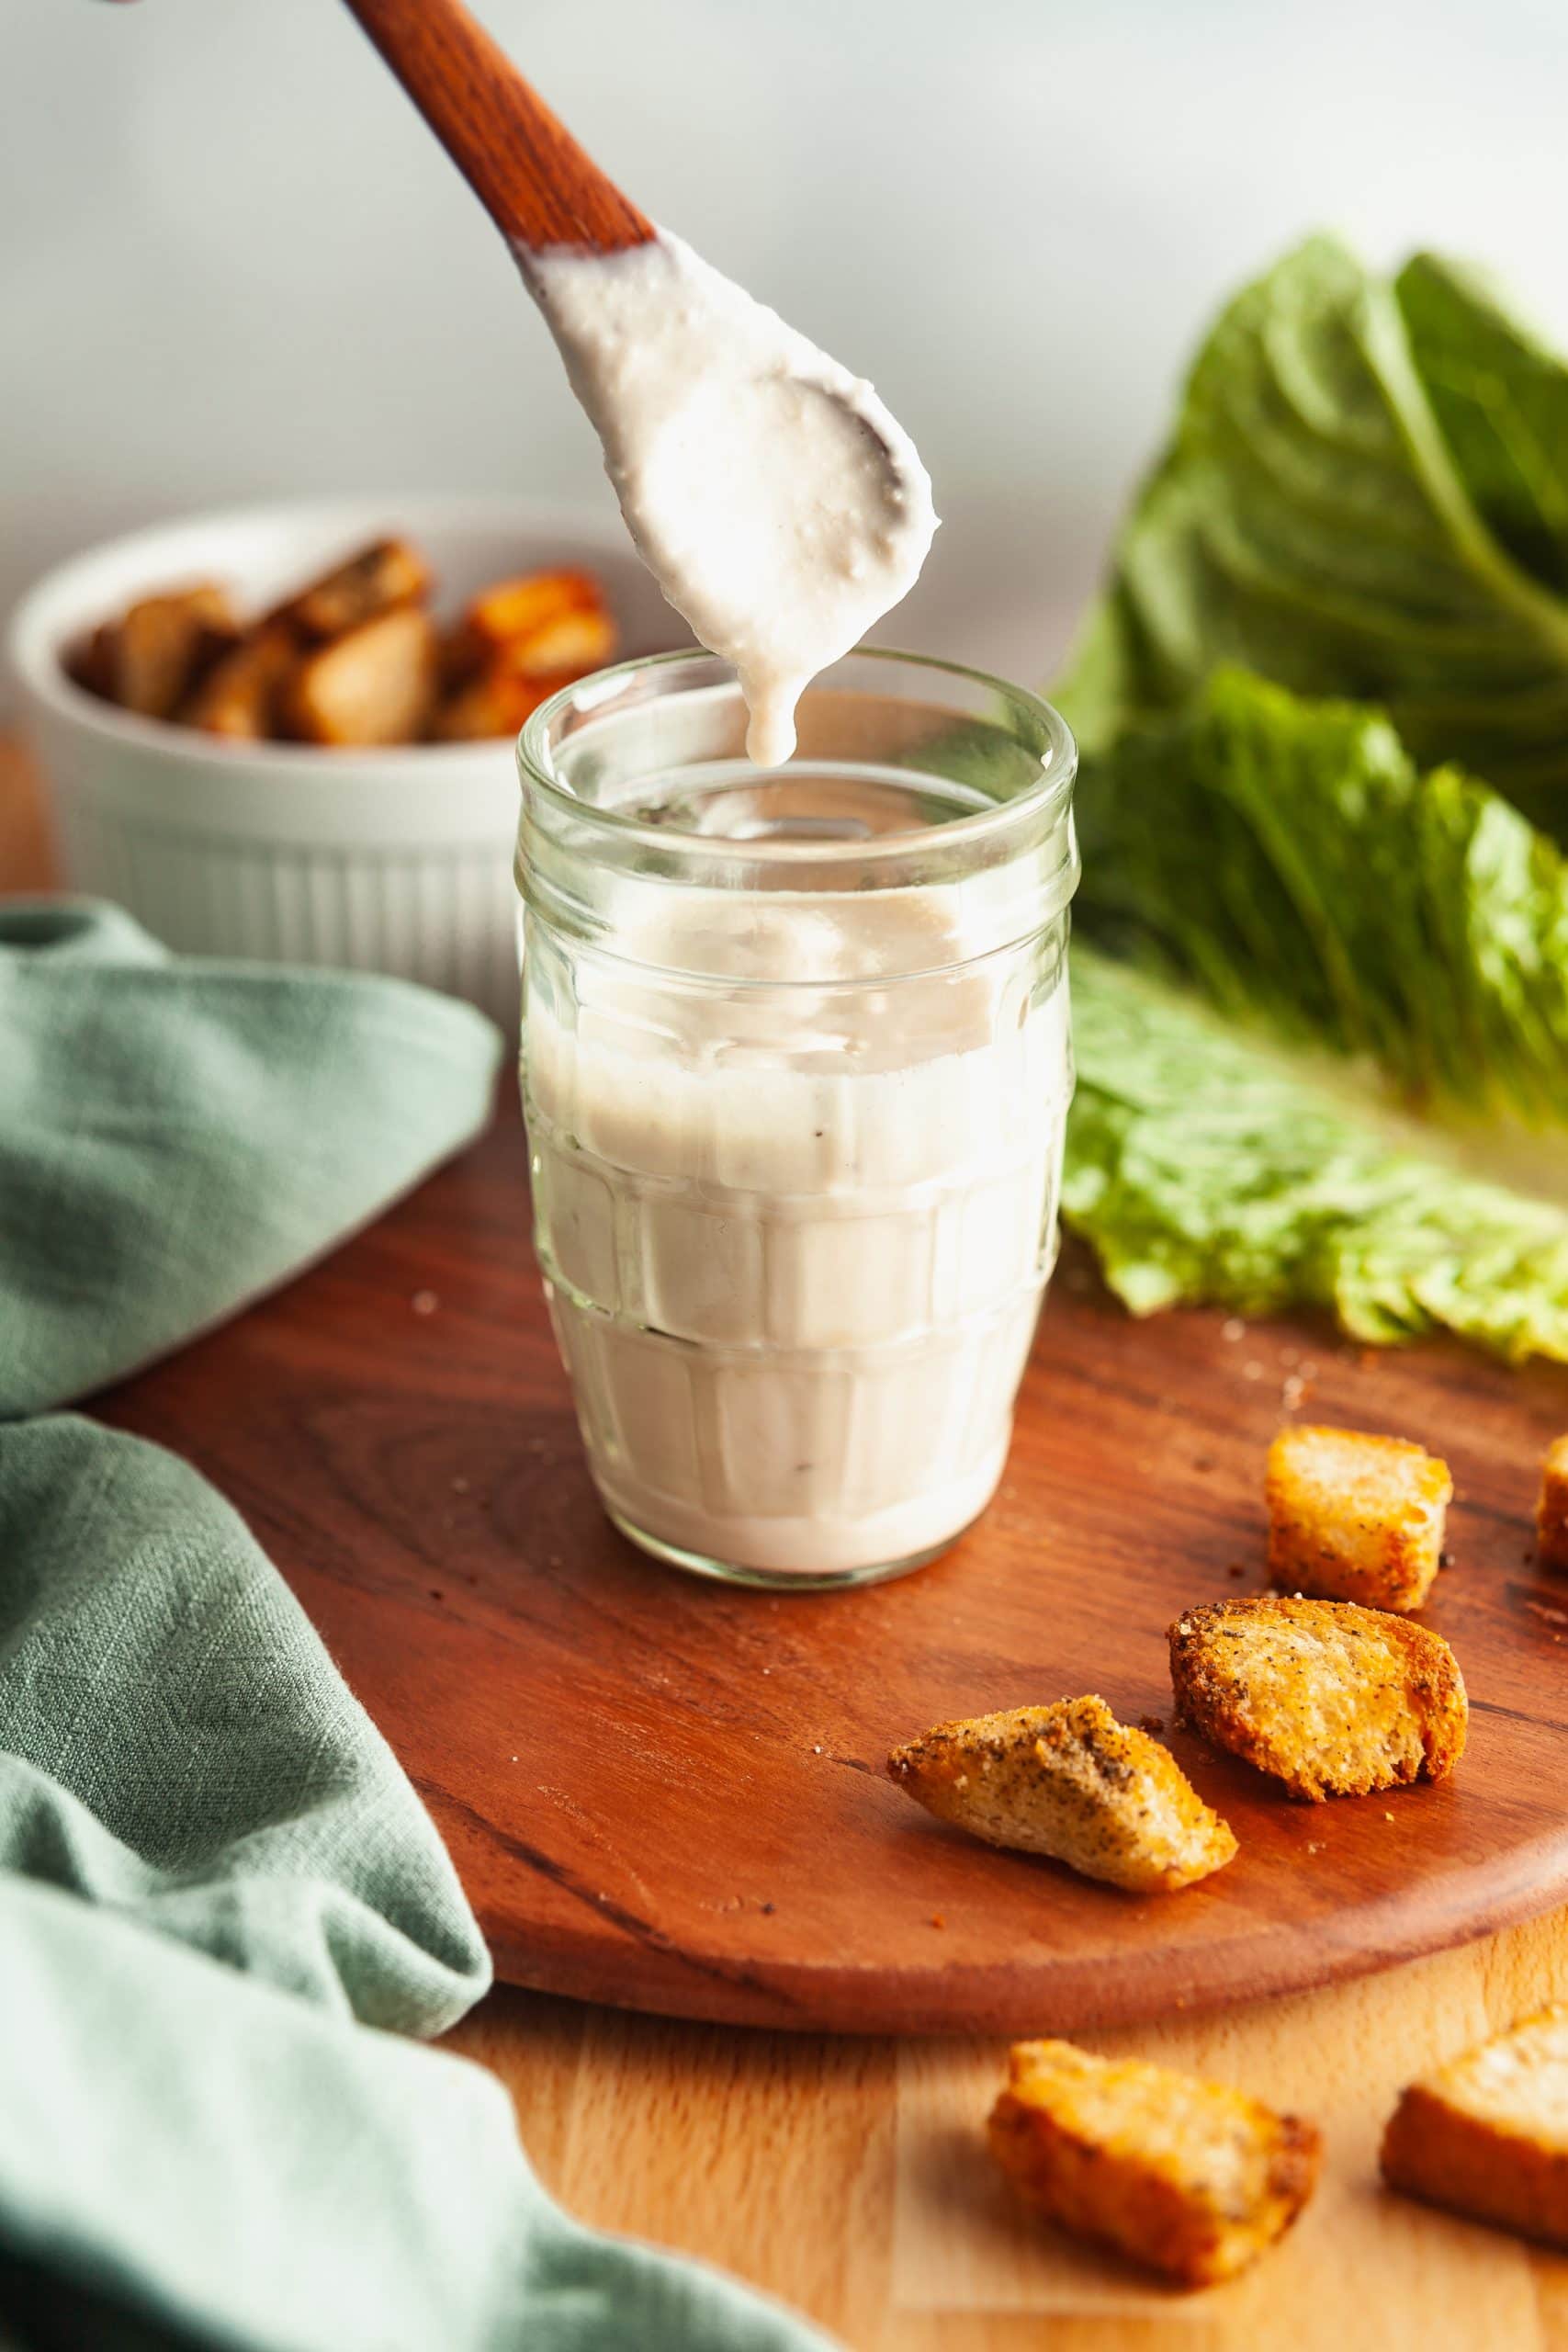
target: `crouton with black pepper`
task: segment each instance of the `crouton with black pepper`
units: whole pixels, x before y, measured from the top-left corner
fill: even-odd
[[[1339,1601],[1269,1594],[1191,1608],[1168,1629],[1172,1683],[1180,1717],[1193,1731],[1282,1781],[1292,1797],[1314,1803],[1331,1794],[1362,1794],[1449,1773],[1463,1751],[1467,1728],[1467,1697],[1458,1664],[1446,1641],[1401,1616]]]
[[[1553,1441],[1542,1464],[1541,1482],[1537,1509],[1538,1558],[1540,1567],[1555,1573],[1568,1573],[1568,1435]]]
[[[992,1844],[1058,1859],[1083,1874],[1138,1893],[1176,1891],[1231,1861],[1237,1845],[1230,1827],[1199,1797],[1168,1751],[1142,1730],[1122,1725],[1100,1697],[1087,1696],[940,1725],[891,1753],[888,1773],[933,1815]]]
[[[1549,2007],[1408,2086],[1385,2131],[1382,2152],[1382,2173],[1393,2187],[1428,2201],[1546,2243],[1568,2247],[1568,2005]]]
[[[1452,1482],[1447,1464],[1405,1441],[1337,1429],[1301,1426],[1282,1429],[1269,1451],[1265,1486],[1269,1521],[1269,1570],[1280,1588],[1404,1612],[1420,1608],[1438,1570]]]
[[[1145,2063],[1097,2057],[1066,2041],[1048,2040],[1015,2045],[1010,2054],[1010,2083],[989,2118],[988,2143],[997,2161],[1029,2205],[1066,2230],[1101,2242],[1189,2289],[1230,2278],[1281,2236],[1297,2218],[1315,2186],[1322,2150],[1314,2126],[1224,2086]]]

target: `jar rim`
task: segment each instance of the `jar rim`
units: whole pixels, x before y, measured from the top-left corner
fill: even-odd
[[[591,673],[560,688],[529,715],[517,739],[516,752],[522,786],[591,831],[598,830],[627,847],[641,843],[667,854],[689,849],[705,859],[733,857],[756,865],[845,866],[908,857],[914,836],[907,831],[853,842],[724,836],[659,823],[581,798],[561,781],[552,763],[550,733],[558,716],[590,692],[596,701],[609,702],[627,679],[701,662],[734,682],[734,667],[696,645],[632,659]],[[944,673],[998,695],[1039,727],[1045,740],[1039,780],[1000,801],[929,828],[931,838],[955,848],[989,840],[1069,801],[1078,763],[1076,741],[1065,718],[1043,696],[968,664],[902,649],[861,644],[841,659],[866,660]],[[758,774],[787,774],[787,767]]]

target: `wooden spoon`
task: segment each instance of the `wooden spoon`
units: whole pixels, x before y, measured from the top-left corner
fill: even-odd
[[[458,0],[346,0],[347,6],[512,245],[534,252],[563,246],[602,253],[620,252],[652,241],[656,228],[595,164]]]

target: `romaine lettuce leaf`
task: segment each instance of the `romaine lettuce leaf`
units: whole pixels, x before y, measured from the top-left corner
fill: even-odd
[[[1299,1041],[1371,1059],[1407,1102],[1476,1117],[1508,1113],[1527,1124],[1568,1123],[1568,860],[1497,795],[1451,766],[1422,775],[1382,715],[1351,703],[1304,701],[1243,671],[1218,670],[1179,718],[1131,731],[1085,763],[1077,797],[1084,874],[1075,919],[1092,939],[1196,985],[1221,1011]]]
[[[1290,255],[1226,307],[1192,367],[1171,441],[1122,528],[1111,581],[1057,695],[1088,750],[1107,745],[1127,723],[1180,707],[1217,665],[1237,662],[1303,694],[1372,700],[1384,705],[1407,748],[1423,763],[1459,762],[1568,840],[1568,609],[1552,560],[1568,454],[1560,432],[1558,374],[1527,365],[1530,339],[1493,306],[1488,340],[1471,288],[1472,345],[1459,315],[1466,290],[1430,264],[1404,281],[1403,296],[1332,238],[1316,237]]]
[[[1568,1360],[1568,1212],[1480,1180],[1445,1160],[1436,1137],[1431,1151],[1389,1140],[1375,1115],[1357,1116],[1320,1080],[1258,1043],[1230,1032],[1190,997],[1075,945],[1071,966],[1077,1090],[1069,1127],[1062,1207],[1066,1223],[1092,1243],[1112,1290],[1138,1315],[1183,1303],[1217,1305],[1257,1315],[1303,1304],[1329,1309],[1353,1337],[1383,1345],[1446,1329],[1516,1360],[1535,1353]]]
[[[1467,493],[1498,542],[1525,569],[1558,594],[1568,593],[1568,367],[1529,326],[1510,313],[1498,288],[1483,271],[1432,254],[1416,254],[1402,270],[1393,286],[1416,368]]]

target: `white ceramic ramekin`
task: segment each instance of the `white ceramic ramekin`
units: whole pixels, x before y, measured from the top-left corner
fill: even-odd
[[[7,643],[28,730],[44,773],[71,888],[118,901],[166,944],[183,952],[389,971],[469,998],[513,1030],[518,993],[512,865],[518,811],[512,741],[331,752],[302,744],[239,744],[123,712],[83,692],[64,673],[60,655],[86,630],[140,595],[209,575],[230,585],[243,612],[257,611],[371,537],[398,532],[417,543],[436,573],[441,608],[455,608],[483,582],[519,570],[578,564],[601,578],[619,625],[622,658],[690,642],[616,521],[510,498],[392,495],[252,508],[176,521],[120,538],[71,560],[40,580],[15,611]]]

